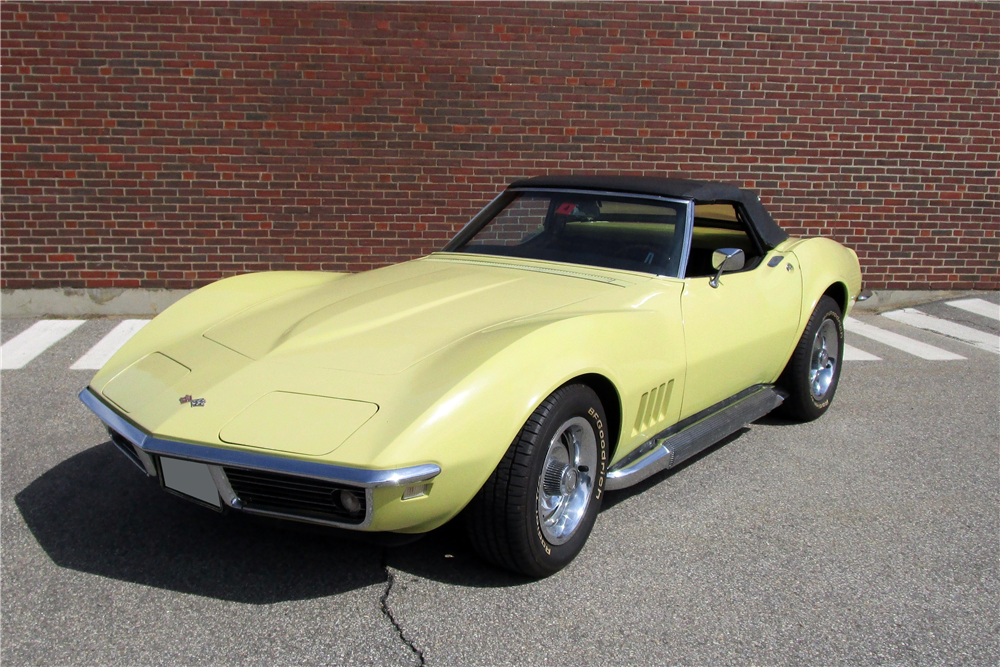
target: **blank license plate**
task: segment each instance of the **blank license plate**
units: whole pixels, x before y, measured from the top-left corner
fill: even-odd
[[[215,507],[221,507],[218,491],[206,464],[165,457],[160,457],[160,465],[163,476],[163,483],[165,487]]]

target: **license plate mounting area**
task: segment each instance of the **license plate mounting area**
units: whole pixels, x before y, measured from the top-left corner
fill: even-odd
[[[214,509],[221,510],[221,500],[210,470],[208,464],[163,456],[159,457],[160,476],[164,489]]]

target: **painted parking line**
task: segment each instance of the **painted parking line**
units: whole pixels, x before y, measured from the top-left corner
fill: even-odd
[[[94,370],[99,369],[136,333],[150,321],[130,319],[122,321],[115,327],[86,353],[70,367],[75,370]]]
[[[843,359],[846,361],[880,361],[881,357],[868,353],[845,343],[843,353]]]
[[[5,370],[22,368],[54,344],[72,332],[87,320],[43,320],[37,322],[21,333],[0,346],[0,368]]]
[[[996,320],[1000,320],[1000,304],[996,304],[979,298],[970,298],[947,302],[947,305]]]
[[[959,360],[966,358],[945,350],[874,326],[848,316],[844,322],[845,329],[856,334],[882,343],[927,360]]]
[[[932,316],[912,308],[903,309],[882,313],[883,317],[915,327],[944,335],[996,354],[1000,354],[1000,336],[981,331],[958,323]]]

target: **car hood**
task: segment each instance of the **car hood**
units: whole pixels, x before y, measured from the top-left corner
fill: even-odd
[[[384,375],[399,373],[448,345],[487,328],[573,304],[621,286],[611,281],[572,272],[554,273],[523,266],[506,266],[488,262],[465,262],[440,259],[424,259],[348,276],[330,284],[290,291],[238,312],[204,331],[203,336],[250,359],[305,366]]]

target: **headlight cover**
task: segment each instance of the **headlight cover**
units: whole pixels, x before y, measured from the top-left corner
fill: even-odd
[[[268,450],[308,456],[324,456],[334,451],[377,413],[379,406],[369,402],[280,391],[275,391],[264,395],[241,412],[221,429],[219,436],[223,442]]]

